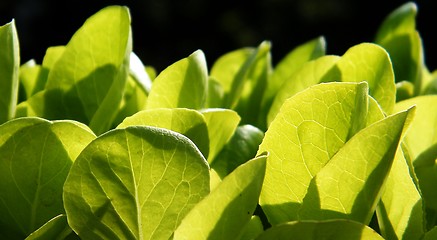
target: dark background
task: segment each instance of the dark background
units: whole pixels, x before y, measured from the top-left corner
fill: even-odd
[[[272,44],[273,63],[277,62],[294,47],[321,35],[326,37],[328,54],[342,55],[349,47],[359,43],[372,41],[379,25],[390,12],[408,1],[368,0],[255,0],[250,1],[226,0],[209,1],[195,0],[127,0],[112,1],[96,0],[80,1],[44,0],[0,0],[0,26],[15,19],[20,43],[22,64],[32,58],[40,63],[48,46],[66,45],[70,38],[86,19],[104,7],[110,5],[125,5],[131,10],[133,38],[133,49],[146,65],[152,65],[159,72],[172,63],[187,56],[199,48],[205,52],[209,68],[220,55],[235,49],[248,46],[256,46],[264,40],[270,40]],[[418,6],[417,27],[422,37],[425,48],[425,61],[430,70],[437,68],[437,52],[436,37],[434,33],[437,29],[433,15],[437,12],[432,0],[415,1]]]

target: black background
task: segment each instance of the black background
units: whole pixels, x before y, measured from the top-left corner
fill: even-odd
[[[295,46],[322,35],[326,37],[328,54],[342,55],[349,47],[359,43],[373,41],[378,26],[389,13],[408,1],[364,0],[254,0],[250,1],[226,0],[213,1],[191,0],[157,0],[107,1],[99,0],[77,1],[45,0],[0,0],[0,26],[15,19],[20,42],[21,62],[33,59],[40,63],[48,46],[66,45],[70,38],[86,19],[104,7],[110,5],[124,5],[130,8],[132,21],[133,49],[146,65],[152,65],[159,72],[172,63],[187,56],[199,48],[205,52],[209,68],[220,55],[235,49],[248,46],[256,46],[264,40],[271,40],[272,46],[273,63],[277,62]],[[430,70],[437,69],[437,54],[436,37],[434,33],[437,29],[433,15],[437,12],[432,0],[415,1],[418,6],[417,28],[422,37],[425,48],[425,61]]]

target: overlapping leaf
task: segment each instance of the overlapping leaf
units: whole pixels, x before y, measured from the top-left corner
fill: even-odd
[[[183,108],[175,108],[171,109],[167,108],[158,108],[141,111],[130,117],[125,118],[124,121],[116,128],[124,128],[131,126],[143,125],[163,128],[183,134],[195,143],[195,144],[206,158],[209,152],[209,137],[207,124],[202,114],[195,110]]]
[[[425,231],[424,215],[423,210],[424,209],[422,197],[415,183],[414,178],[409,174],[412,172],[408,163],[410,160],[405,158],[402,151],[398,149],[390,173],[387,179],[386,185],[382,193],[381,199],[376,211],[379,225],[381,230],[381,234],[387,239],[421,239]]]
[[[94,239],[98,238],[115,239],[168,239],[184,217],[201,199],[209,193],[209,174],[207,162],[192,141],[176,132],[160,128],[144,126],[135,126],[124,129],[117,129],[104,134],[87,146],[76,160],[71,169],[64,186],[64,204],[70,226],[82,239]]]
[[[414,84],[414,94],[418,94],[421,90],[422,80],[422,73],[424,65],[423,49],[421,39],[419,34],[416,30],[416,24],[415,19],[417,12],[417,5],[412,2],[407,2],[393,11],[392,13],[388,15],[378,30],[376,37],[375,42],[385,48],[390,53],[396,78],[396,82],[408,81]]]
[[[258,237],[257,240],[267,240],[274,239],[281,240],[290,239],[291,235],[295,239],[317,240],[321,239],[334,240],[347,240],[354,239],[373,240],[384,239],[372,229],[367,226],[360,223],[348,220],[330,220],[328,221],[298,221],[286,223],[270,228]]]
[[[296,47],[291,51],[282,59],[279,62],[274,68],[274,70],[268,83],[267,88],[263,97],[263,103],[264,107],[268,110],[278,92],[282,87],[283,83],[287,81],[293,74],[295,72],[299,70],[304,64],[308,62],[316,59],[325,55],[326,51],[326,41],[324,37],[318,37]],[[268,112],[263,112],[264,116]]]
[[[205,119],[208,129],[208,135],[211,136],[209,140],[210,144],[209,149],[210,149],[209,154],[207,158],[208,162],[211,164],[217,155],[222,149],[225,145],[230,139],[234,133],[239,123],[241,118],[235,111],[228,109],[219,109],[206,109],[201,111]]]
[[[24,118],[10,121],[0,126],[0,132],[4,133],[0,138],[0,232],[8,239],[22,239],[44,224],[50,219],[64,212],[62,197],[63,185],[72,164],[83,148],[96,137],[89,128],[80,123],[69,121],[59,121],[51,122],[36,118]]]
[[[155,108],[182,108],[201,109],[205,105],[208,88],[207,82],[208,80],[208,71],[204,54],[201,50],[197,50],[189,56],[169,66],[158,75],[154,81],[148,97],[146,108],[148,109]]]
[[[118,111],[114,106],[118,106],[121,102],[129,68],[129,59],[131,52],[131,45],[130,18],[128,8],[119,6],[109,6],[90,17],[80,29],[75,33],[58,59],[50,70],[45,90],[37,94],[21,105],[20,116],[35,115],[50,119],[73,119],[88,124],[98,135],[109,129]]]
[[[1,124],[15,117],[16,106],[18,98],[18,83],[20,59],[18,38],[14,19],[11,22],[3,26],[0,26],[0,44],[1,48],[0,55],[0,124]]]
[[[248,222],[249,222],[258,202],[257,200],[260,193],[265,171],[266,161],[266,155],[262,155],[242,165],[222,181],[210,194],[191,210],[189,214],[184,218],[181,224],[176,230],[173,239],[234,239],[239,236]]]
[[[57,239],[66,239],[68,236],[68,239],[74,238],[75,235],[72,230],[69,226],[65,214],[61,214],[51,219],[45,224],[38,229],[27,237],[25,240],[34,240]]]
[[[267,151],[271,154],[267,162],[266,177],[260,199],[260,203],[270,222],[274,224],[300,219],[321,219],[345,217],[368,223],[376,205],[381,187],[387,175],[404,127],[405,118],[408,114],[406,112],[370,125],[383,116],[381,110],[372,98],[367,95],[367,83],[330,83],[316,85],[296,95],[285,102],[277,116],[270,126],[258,151]],[[367,180],[374,183],[371,187],[362,184]],[[359,200],[361,195],[367,196]],[[361,171],[367,167],[367,172]]]
[[[280,90],[278,90],[275,96],[272,104],[268,113],[267,122],[269,126],[278,113],[282,105],[288,98],[305,89],[309,87],[317,84],[321,82],[328,82],[340,79],[340,76],[333,73],[332,70],[335,66],[336,62],[341,58],[337,56],[324,56],[312,61],[310,61],[303,65],[300,69],[295,71],[281,86]]]

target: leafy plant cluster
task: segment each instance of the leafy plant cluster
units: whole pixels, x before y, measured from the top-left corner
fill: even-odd
[[[199,50],[171,65],[157,75],[152,66],[145,66],[133,52],[129,10],[121,6],[108,6],[90,17],[65,46],[49,47],[41,65],[32,60],[20,65],[19,44],[14,20],[0,28],[0,216],[0,239],[291,239],[437,239],[437,166],[437,72],[430,72],[424,63],[422,42],[415,25],[417,6],[411,1],[394,10],[381,25],[373,43],[363,43],[352,47],[342,56],[326,55],[325,38],[319,37],[296,47],[273,67],[269,41],[262,42],[259,46],[239,49],[224,54],[208,68],[203,51]]]

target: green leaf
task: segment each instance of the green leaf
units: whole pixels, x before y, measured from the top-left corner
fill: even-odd
[[[237,128],[241,118],[235,111],[228,109],[219,109],[217,108],[213,109],[205,109],[201,111],[205,119],[208,129],[208,135],[212,137],[210,137],[210,149],[208,157],[208,162],[211,164],[217,155],[231,138]]]
[[[131,116],[140,111],[144,110],[147,100],[147,95],[143,88],[139,84],[136,80],[134,80],[132,76],[128,76],[128,79],[126,83],[124,90],[123,98],[120,104],[118,112],[112,124],[114,126],[119,124],[127,117]]]
[[[411,82],[407,81],[402,81],[397,83],[396,84],[396,100],[397,102],[401,101],[414,97],[414,86]]]
[[[312,180],[308,188],[308,192],[303,200],[302,208],[299,211],[299,218],[307,220],[313,219],[320,220],[339,218],[345,218],[357,221],[365,224],[369,223],[379,200],[381,190],[391,168],[396,151],[403,134],[409,123],[414,112],[413,109],[390,116],[369,126],[361,131],[351,138],[317,174]]]
[[[48,70],[44,68],[40,65],[36,64],[35,60],[30,60],[22,65],[19,70],[19,80],[21,87],[19,91],[20,96],[19,102],[26,100],[38,92],[43,90],[47,79],[48,74]]]
[[[232,108],[236,110],[242,118],[241,122],[245,124],[251,124],[263,129],[266,129],[266,117],[267,109],[262,109],[262,100],[272,73],[272,67],[270,49],[270,42],[264,42],[261,43],[255,52],[256,54],[251,56],[242,68],[240,69],[242,78],[233,82],[232,90],[237,90],[235,91],[231,91],[228,100],[234,101]]]
[[[237,126],[238,127],[231,138],[217,156],[215,160],[211,164],[211,168],[215,170],[220,177],[223,178],[226,176],[239,166],[244,163],[256,156],[258,148],[264,136],[264,132],[257,128],[251,125],[246,125]]]
[[[254,54],[255,50],[254,48],[241,48],[243,49],[238,49],[227,53],[219,57],[214,63],[211,69],[210,76],[213,79],[218,82],[221,86],[225,95],[229,95],[232,89],[233,83],[241,70],[240,70],[250,56]],[[224,105],[219,107],[226,107]]]
[[[252,216],[250,220],[246,225],[244,229],[241,233],[241,235],[236,239],[239,240],[250,240],[254,239],[261,234],[264,230],[262,223],[259,217],[254,215],[255,216]]]
[[[253,213],[257,205],[259,193],[260,193],[265,171],[266,161],[266,155],[262,155],[242,165],[222,181],[213,191],[194,207],[182,221],[180,225],[176,230],[174,234],[174,239],[236,239],[250,220]]]
[[[309,87],[322,82],[328,82],[333,81],[341,77],[332,72],[334,68],[336,63],[341,57],[335,56],[325,56],[312,61],[305,63],[300,69],[295,71],[283,84],[276,94],[270,109],[267,118],[267,122],[269,126],[278,113],[283,103],[289,98],[299,92]]]
[[[294,239],[317,240],[321,239],[332,240],[344,240],[355,239],[372,240],[383,239],[379,234],[369,227],[360,223],[348,220],[330,220],[328,221],[298,221],[285,223],[271,228],[267,230],[256,239],[259,240],[268,240],[272,239],[283,240],[292,238]]]
[[[248,123],[256,125],[265,125],[263,119],[265,114],[261,112],[262,100],[272,69],[271,65],[270,46],[270,42],[264,41],[256,48],[243,48],[228,53],[220,57],[213,65],[211,71],[211,78],[216,81],[221,86],[223,94],[223,98],[221,107],[224,107],[236,110],[242,118],[242,123]]]
[[[413,179],[410,175],[409,165],[403,153],[398,149],[384,189],[382,193],[381,201],[379,203],[376,211],[382,235],[387,239],[421,239],[424,233],[424,218],[422,197],[417,188]]]
[[[267,85],[270,68],[270,49],[271,45],[270,42],[264,41],[256,49],[246,60],[236,74],[232,82],[230,91],[229,92],[225,99],[225,106],[233,109],[237,108],[244,112],[241,116],[254,113],[249,112],[255,108],[259,109],[264,89]],[[244,123],[247,123],[254,119],[250,118]]]
[[[212,77],[210,77],[208,83],[208,92],[206,104],[206,108],[220,108],[224,106],[224,92],[222,87],[220,83]]]
[[[82,152],[73,165],[64,186],[64,205],[71,228],[83,239],[169,239],[173,232],[187,213],[205,196],[209,193],[209,174],[207,162],[195,145],[186,137],[178,133],[160,128],[144,126],[137,126],[124,129],[118,129],[107,132],[88,145]]]
[[[71,121],[58,121],[50,122],[45,120],[32,118],[23,118],[10,121],[0,126],[0,132],[5,133],[0,140],[0,191],[0,231],[10,235],[7,239],[22,239],[47,222],[51,218],[64,212],[62,197],[63,185],[71,166],[73,162],[85,146],[96,137],[90,129],[82,124]]]
[[[432,240],[437,238],[437,226],[433,228],[425,234],[423,240]]]
[[[436,163],[437,155],[437,144],[435,144],[430,147],[424,151],[415,159],[414,164],[414,170],[416,174],[418,179],[421,192],[425,202],[426,207],[437,211],[437,192],[435,191],[435,187],[437,183],[437,161]]]
[[[209,137],[207,125],[202,114],[195,110],[182,108],[178,108],[170,109],[163,108],[159,109],[152,109],[141,111],[126,119],[116,128],[125,128],[129,126],[141,125],[165,128],[182,134],[189,138],[199,149],[205,157],[208,156],[209,150]]]
[[[393,37],[394,35],[407,33],[414,32],[416,27],[415,19],[417,14],[417,5],[413,2],[407,2],[390,13],[384,20],[380,26],[376,35],[375,42],[379,43],[385,40]]]
[[[131,52],[130,59],[130,74],[134,80],[135,80],[139,87],[143,90],[146,95],[149,93],[151,88],[152,82],[146,70],[144,65],[138,56],[133,52]]]
[[[263,97],[263,104],[266,114],[272,103],[274,99],[284,82],[288,81],[294,73],[304,66],[304,64],[308,62],[316,59],[325,55],[326,51],[326,39],[322,36],[304,43],[296,47],[291,51],[283,58],[279,62],[275,67],[268,84],[267,88]]]
[[[43,59],[42,66],[48,70],[52,69],[57,61],[61,58],[66,49],[66,46],[55,46],[47,48],[47,49]]]
[[[379,28],[376,37],[375,42],[385,48],[389,52],[393,65],[396,78],[396,82],[405,81],[409,81],[413,83],[415,87],[414,92],[416,96],[421,90],[422,85],[421,80],[422,69],[424,66],[423,48],[420,36],[416,29],[416,23],[417,5],[413,2],[407,2],[388,15]]]
[[[64,239],[70,236],[71,236],[69,239],[75,236],[75,235],[72,230],[69,226],[67,222],[67,217],[63,214],[62,214],[53,218],[46,223],[44,225],[28,236],[25,240],[35,240],[58,239]]]
[[[375,100],[367,95],[367,82],[360,83],[326,83],[313,86],[289,98],[283,105],[277,116],[268,129],[258,151],[267,151],[271,154],[268,160],[265,180],[260,199],[260,203],[271,224],[276,224],[299,219],[298,212],[302,205],[312,180],[336,156],[341,159],[340,155],[336,155],[340,151],[350,151],[348,150],[341,150],[347,142],[355,138],[367,126],[382,118],[383,114]],[[365,145],[364,140],[354,140],[358,146]],[[336,163],[331,167],[338,171]],[[341,162],[350,160],[346,159],[336,160]],[[367,164],[364,158],[360,164]],[[368,149],[366,154],[373,151]],[[349,195],[349,190],[344,193]],[[375,147],[372,143],[369,147]],[[382,178],[386,176],[381,174]]]
[[[0,45],[2,50],[0,52],[0,124],[1,124],[15,117],[16,106],[18,99],[19,73],[20,59],[18,38],[14,19],[11,22],[0,27]]]
[[[398,112],[409,108],[414,105],[416,106],[416,116],[413,120],[410,128],[408,132],[403,141],[407,148],[413,162],[414,163],[415,159],[423,152],[437,142],[437,132],[431,130],[436,129],[437,123],[437,96],[433,95],[429,95],[427,96],[421,96],[402,101],[397,103],[395,107],[395,111]]]
[[[367,101],[367,97],[363,96],[367,88],[367,83],[325,83],[312,86],[288,99],[284,104],[267,131],[258,151],[262,152],[266,151],[270,153],[267,163],[265,180],[260,199],[260,203],[271,224],[276,224],[298,219],[297,214],[312,179],[337,152],[362,124],[358,118],[367,115],[371,117],[372,113],[364,114],[368,110],[358,106],[367,106],[359,101]]]
[[[363,43],[352,47],[345,53],[337,63],[337,67],[341,74],[341,81],[346,82],[359,82],[366,81],[369,86],[369,94],[376,99],[385,113],[390,114],[392,113],[395,102],[396,87],[394,81],[394,75],[390,57],[384,49],[377,45],[370,43]]]
[[[127,78],[131,48],[130,14],[127,8],[119,6],[110,6],[101,10],[89,18],[85,23],[72,37],[62,54],[50,70],[45,91],[30,98],[24,108],[23,112],[31,113],[49,119],[73,119],[88,124],[96,134],[101,134],[110,128],[118,110],[118,106],[122,100],[123,92]]]
[[[202,109],[206,101],[206,97],[208,90],[207,81],[208,83],[208,71],[204,54],[201,50],[197,50],[189,56],[169,66],[159,74],[153,82],[151,90],[148,97],[147,105],[147,109],[156,108],[181,108]]]

